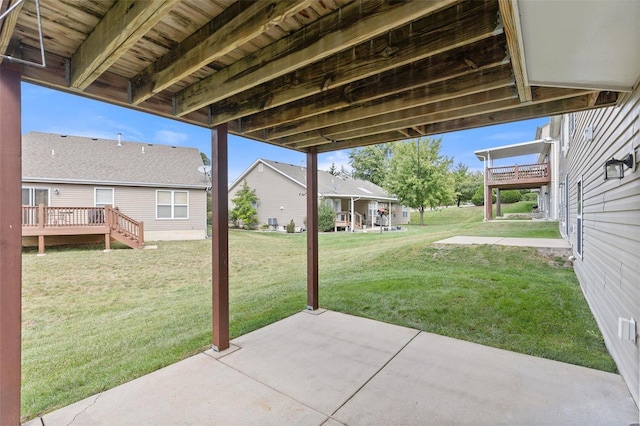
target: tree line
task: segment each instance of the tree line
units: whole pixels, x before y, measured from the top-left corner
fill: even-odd
[[[349,154],[349,163],[352,169],[348,175],[354,178],[367,180],[383,188],[398,198],[401,204],[416,209],[420,214],[420,224],[424,224],[424,213],[425,209],[464,203],[470,201],[476,192],[483,184],[483,176],[481,171],[472,172],[466,165],[459,163],[454,166],[454,159],[440,154],[441,138],[426,138],[401,142],[373,145],[351,150]],[[339,172],[344,175],[344,168]]]

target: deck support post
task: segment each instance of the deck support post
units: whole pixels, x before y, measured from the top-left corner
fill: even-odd
[[[307,166],[306,173],[307,189],[306,193],[307,201],[307,310],[317,310],[319,307],[319,278],[318,267],[319,263],[318,238],[318,184],[317,151],[315,147],[311,147],[307,153]]]
[[[496,217],[498,217],[502,216],[501,209],[501,201],[500,188],[497,188],[496,191]]]
[[[21,250],[21,236],[22,232],[21,209],[21,73],[19,67],[5,61],[0,66],[0,225],[0,288],[0,424],[10,426],[20,426],[21,356],[21,281],[22,277]]]
[[[487,185],[485,185],[485,189],[484,193],[485,193],[484,201],[485,217],[485,221],[490,221],[493,219],[492,204],[492,188]]]
[[[215,351],[221,351],[229,348],[229,296],[228,263],[228,149],[228,134],[227,123],[218,126],[212,130],[211,148],[212,184],[211,194],[212,198],[212,312],[212,346]]]

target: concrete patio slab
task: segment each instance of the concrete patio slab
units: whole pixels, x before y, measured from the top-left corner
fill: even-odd
[[[620,376],[599,371],[488,347],[427,333],[421,333],[352,399],[332,417],[338,421],[351,425],[392,424],[434,424],[465,425],[469,424],[542,425],[630,425],[638,415],[635,405]]]
[[[571,249],[571,245],[564,239],[538,238],[525,238],[503,237],[491,237],[469,236],[457,236],[433,242],[435,244],[459,244],[463,245],[484,244],[525,247],[546,248]]]
[[[597,425],[630,425],[638,420],[638,410],[620,376],[497,349],[330,311],[319,313],[302,312],[233,340],[233,348],[215,355],[207,351],[34,420],[29,425],[196,425],[204,424],[249,425],[255,424],[302,425],[440,424]]]
[[[204,354],[199,354],[192,357],[107,391],[43,416],[43,425],[50,426],[116,425],[120,426],[161,425],[194,425],[215,424],[238,425],[261,424],[281,425],[285,424],[318,425],[327,420],[326,416],[305,406]]]
[[[328,311],[317,316],[302,312],[279,322],[277,327],[266,327],[233,340],[234,344],[240,346],[241,350],[223,359],[224,363],[317,410],[329,415],[336,411],[407,344],[419,333],[415,330],[334,312]]]

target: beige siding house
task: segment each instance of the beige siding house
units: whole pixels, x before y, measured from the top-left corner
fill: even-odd
[[[262,159],[258,159],[229,186],[229,209],[234,206],[232,201],[245,182],[256,194],[259,199],[256,206],[259,225],[267,225],[273,229],[282,230],[293,220],[298,231],[304,228],[306,220],[306,168],[299,166]],[[336,229],[341,230],[363,231],[382,226],[385,229],[397,229],[398,226],[409,223],[409,210],[399,204],[397,199],[378,186],[370,182],[356,179],[334,176],[324,171],[318,171],[319,198],[321,202],[331,206],[336,212]],[[384,216],[379,214],[379,210],[384,210]]]
[[[604,336],[605,342],[629,388],[634,400],[639,404],[640,380],[640,346],[637,323],[640,319],[640,172],[637,168],[640,143],[640,91],[637,86],[617,106],[565,115],[559,121],[559,133],[560,230],[572,245],[575,258],[574,268],[590,307]],[[623,166],[624,177],[604,179],[604,163],[611,158],[620,160],[632,154],[631,167]]]
[[[22,168],[23,172],[22,191],[23,205],[43,205],[53,207],[100,207],[106,205],[117,207],[119,211],[137,221],[144,221],[145,241],[202,239],[206,238],[206,190],[209,184],[198,168],[203,165],[199,150],[191,148],[33,132],[23,135]],[[50,237],[48,243],[55,243],[56,238]],[[58,237],[59,243],[65,237]]]

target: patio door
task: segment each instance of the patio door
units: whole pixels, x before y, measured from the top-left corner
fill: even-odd
[[[369,210],[368,214],[371,225],[372,227],[376,224],[378,205],[377,201],[371,201],[373,202],[369,202]]]
[[[40,188],[26,187],[22,189],[22,205],[31,206],[37,206],[42,203],[45,207],[49,205],[49,188]]]

